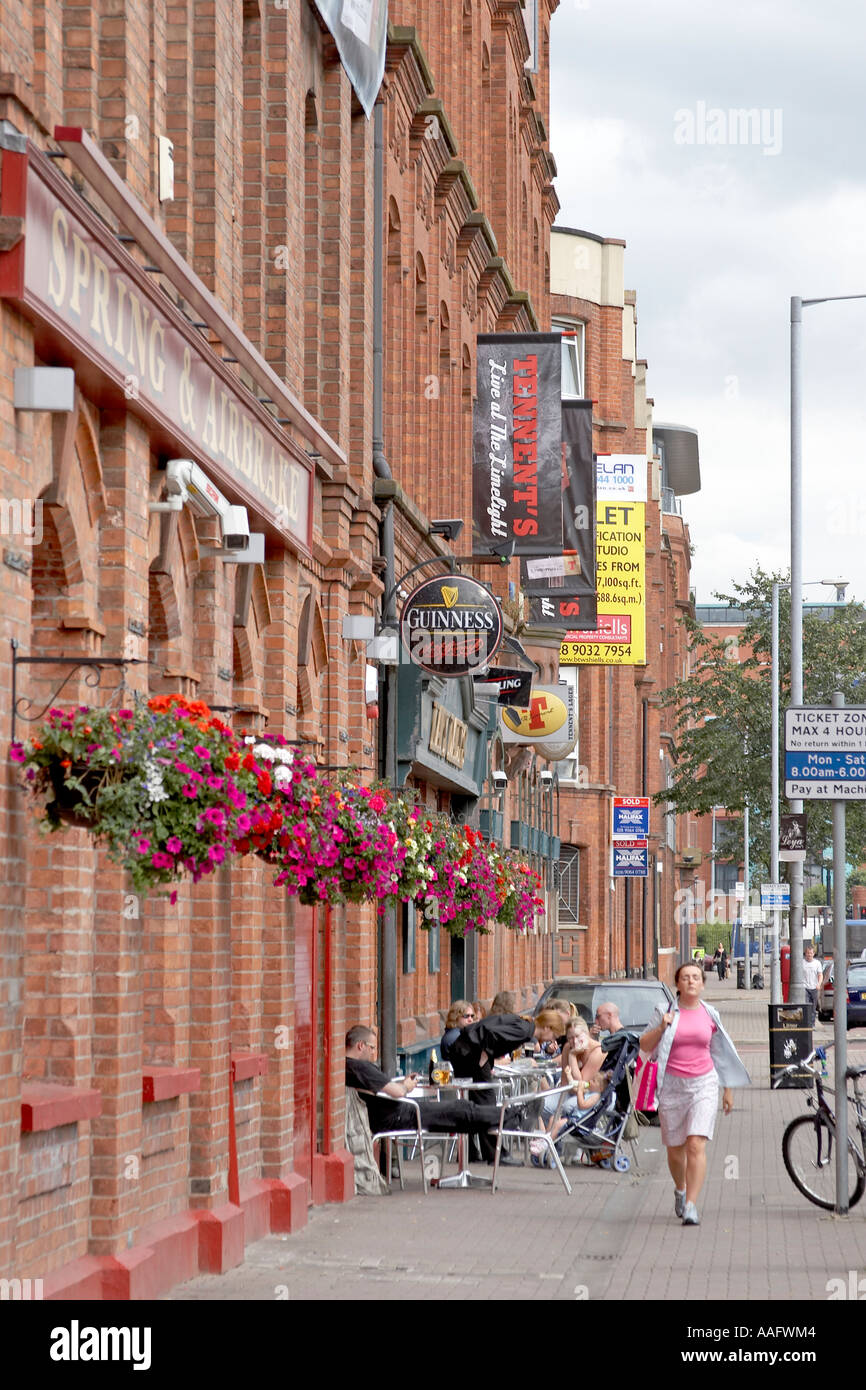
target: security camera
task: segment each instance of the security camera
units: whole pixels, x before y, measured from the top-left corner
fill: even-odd
[[[249,545],[250,528],[246,508],[230,503],[199,465],[189,459],[170,459],[166,466],[166,487],[171,499],[178,496],[182,503],[188,503],[195,514],[204,517],[220,517],[223,548],[227,550],[245,550]]]
[[[507,785],[507,774],[501,770],[494,770],[491,774],[491,779],[495,790],[500,792],[504,790]]]
[[[244,550],[249,546],[250,536],[249,522],[246,508],[230,504],[220,518],[221,529],[224,548],[230,550]]]
[[[554,775],[552,771],[548,769],[544,769],[539,772],[539,781],[544,786],[548,786],[552,785],[554,779]]]

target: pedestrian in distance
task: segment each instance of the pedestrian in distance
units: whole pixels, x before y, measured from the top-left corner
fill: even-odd
[[[717,969],[718,977],[720,982],[726,978],[727,972],[727,953],[723,943],[720,942],[714,954],[713,961]]]
[[[813,943],[808,943],[804,948],[803,975],[806,1002],[817,1009],[818,999],[818,992],[823,980],[823,972],[821,962],[816,959]]]
[[[733,1088],[751,1084],[750,1078],[716,1010],[702,999],[705,975],[700,965],[689,962],[680,965],[675,976],[678,1001],[668,1013],[656,1007],[649,1027],[640,1040],[640,1048],[657,1061],[657,1090],[662,1143],[666,1146],[668,1165],[675,1187],[674,1213],[688,1226],[699,1224],[697,1203],[706,1175],[706,1144],[713,1136],[721,1082],[725,1115],[733,1110]]]

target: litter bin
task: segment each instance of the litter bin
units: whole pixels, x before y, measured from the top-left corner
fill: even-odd
[[[793,1063],[804,1060],[813,1049],[814,1006],[810,1004],[782,1004],[769,1006],[770,1074],[771,1085],[781,1070]],[[814,1079],[807,1070],[786,1077],[779,1088],[810,1088]]]
[[[746,986],[745,979],[745,959],[737,959],[737,989],[745,990]]]

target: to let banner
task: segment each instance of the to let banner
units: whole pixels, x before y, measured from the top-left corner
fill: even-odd
[[[608,664],[641,665],[646,662],[645,618],[645,529],[647,460],[641,455],[599,455],[597,461],[597,569],[598,623],[594,630],[577,630],[566,636],[561,648],[560,664]]]
[[[539,556],[550,556],[562,552],[561,427],[561,334],[479,334],[477,342],[477,399],[474,414],[473,449],[473,521],[475,548],[483,552]]]

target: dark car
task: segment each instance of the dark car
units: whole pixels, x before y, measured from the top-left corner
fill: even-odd
[[[667,986],[656,980],[632,979],[601,979],[589,977],[570,976],[555,979],[539,998],[533,1011],[536,1016],[552,998],[563,999],[574,1004],[581,1017],[591,1026],[599,1004],[610,1002],[616,1004],[624,1028],[642,1032],[648,1028],[655,1006],[667,1011],[673,1006],[674,998]]]

